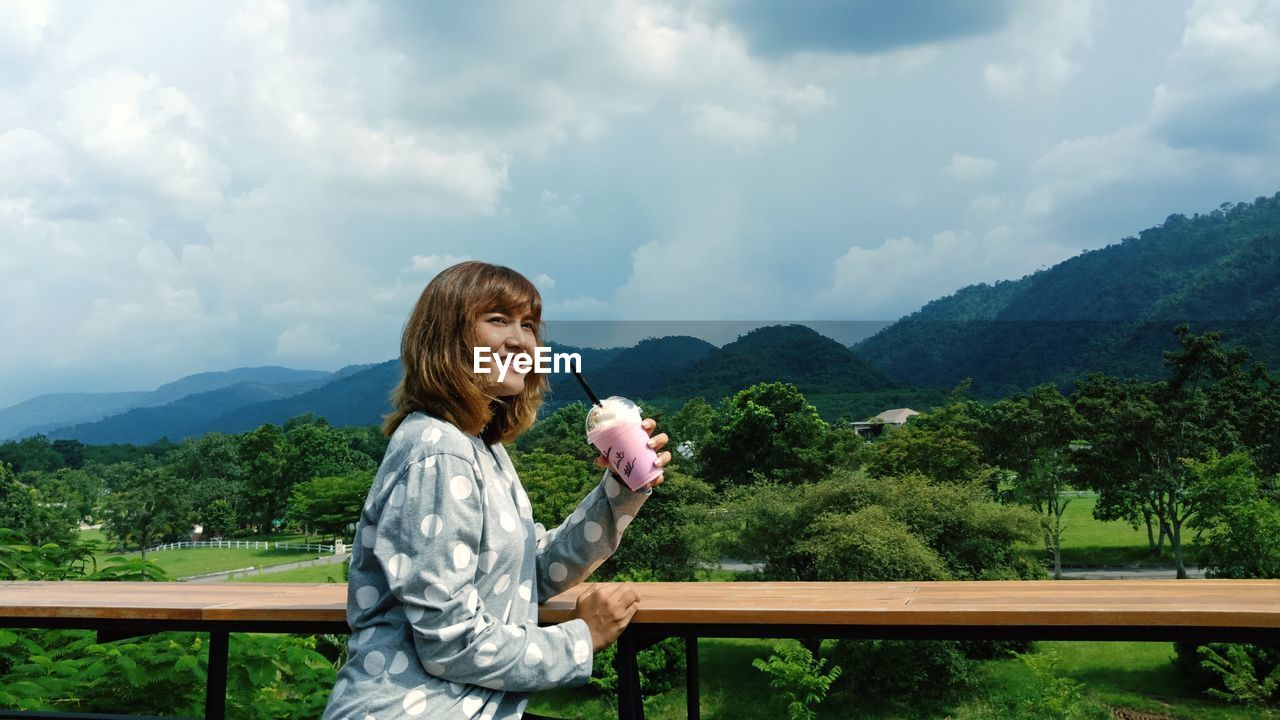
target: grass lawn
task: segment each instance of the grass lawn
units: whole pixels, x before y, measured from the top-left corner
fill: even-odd
[[[147,559],[152,560],[162,567],[171,578],[179,578],[250,567],[260,567],[300,561],[322,556],[314,552],[237,548],[192,548],[188,549],[162,551],[147,554]],[[138,553],[131,553],[135,558]],[[100,564],[103,558],[99,556]]]
[[[238,548],[186,548],[182,549],[149,552],[146,558],[159,564],[172,579],[250,567],[261,567],[299,561],[322,556],[317,552],[285,550]],[[97,541],[102,548],[109,548],[113,543],[106,539],[100,530],[81,530],[81,539]],[[269,538],[270,542],[303,544],[307,541],[302,534],[276,534]],[[94,554],[100,568],[108,557],[139,557],[139,552],[117,553],[105,549]],[[236,539],[248,541],[267,540],[263,535]],[[323,576],[319,576],[316,582],[323,582]]]
[[[284,570],[279,572],[233,578],[230,582],[292,583],[345,583],[342,577],[342,563],[330,564]]]
[[[1053,651],[1058,657],[1057,675],[1084,683],[1083,696],[1113,707],[1129,708],[1183,720],[1256,720],[1262,716],[1255,710],[1222,704],[1184,689],[1169,660],[1173,653],[1172,643],[1100,642],[1038,642],[1032,652]],[[1044,709],[1026,706],[1033,675],[1020,661],[1011,658],[980,663],[976,688],[950,700],[926,703],[910,698],[898,703],[860,699],[849,692],[831,697],[817,709],[820,720],[845,720],[856,717],[871,720],[975,720],[1048,718]],[[700,642],[702,716],[710,720],[769,720],[787,716],[763,674],[751,666],[752,659],[770,655],[774,640],[707,639]],[[611,693],[602,694],[582,687],[535,693],[528,710],[567,720],[589,720],[617,717]],[[655,720],[685,718],[685,693],[682,685],[645,701],[646,717]]]
[[[1062,561],[1064,565],[1079,566],[1123,565],[1148,565],[1164,567],[1172,566],[1173,559],[1167,545],[1163,556],[1152,556],[1149,550],[1145,526],[1134,529],[1122,521],[1100,521],[1093,518],[1092,513],[1097,501],[1096,495],[1071,498],[1064,514],[1065,527],[1062,538]],[[1184,528],[1184,562],[1188,565],[1195,565],[1195,548],[1190,543],[1191,533]],[[1042,543],[1022,545],[1038,557],[1045,557]]]

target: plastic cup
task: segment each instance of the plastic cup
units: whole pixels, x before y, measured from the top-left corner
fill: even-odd
[[[608,458],[609,467],[633,491],[641,489],[662,474],[663,469],[656,465],[657,453],[647,445],[650,438],[642,427],[639,407],[625,398],[614,396],[603,400],[601,405],[592,405],[587,416],[587,439]]]

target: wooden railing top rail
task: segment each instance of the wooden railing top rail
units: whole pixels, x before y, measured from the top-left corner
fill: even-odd
[[[633,622],[673,624],[990,626],[1033,625],[1076,626],[1218,627],[1280,629],[1280,580],[1080,580],[1072,581],[1010,581],[783,583],[639,583],[642,601]],[[0,627],[9,619],[26,619],[25,626],[40,618],[116,621],[323,623],[345,623],[346,585],[334,584],[220,584],[61,582],[0,582]],[[550,600],[541,608],[540,619],[547,624],[569,619],[580,586]]]

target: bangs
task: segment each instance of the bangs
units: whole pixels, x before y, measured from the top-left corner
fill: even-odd
[[[520,274],[513,272],[491,277],[477,295],[485,299],[477,305],[476,312],[498,311],[513,316],[527,313],[534,322],[541,322],[542,305],[540,295],[534,285]]]

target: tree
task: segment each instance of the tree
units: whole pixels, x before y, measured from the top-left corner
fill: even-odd
[[[206,536],[213,537],[221,537],[231,532],[237,526],[237,519],[234,507],[230,502],[223,498],[219,498],[212,501],[201,513],[202,521]]]
[[[52,543],[66,547],[78,532],[78,520],[75,509],[64,504],[50,501],[37,489],[20,481],[8,465],[0,462],[0,527],[11,530],[25,538],[31,544],[37,546]]]
[[[714,561],[718,557],[705,532],[709,510],[719,497],[708,483],[668,465],[664,470],[664,483],[657,488],[627,529],[626,535],[616,551],[596,572],[601,579],[615,578],[649,581],[692,581],[696,579],[695,572],[704,562]]]
[[[276,425],[266,424],[253,431],[237,435],[237,441],[244,474],[246,504],[239,514],[242,519],[249,520],[258,526],[259,531],[269,535],[273,528],[273,522],[278,517],[286,502],[288,489],[284,473],[286,446],[284,433]]]
[[[822,478],[829,470],[829,456],[826,450],[827,424],[794,384],[774,382],[756,384],[723,401],[715,419],[716,432],[710,435],[698,452],[698,462],[704,478],[718,488],[738,485],[749,485],[756,476],[788,484],[797,484]]]
[[[136,542],[144,559],[147,547],[160,541],[186,535],[192,526],[192,506],[188,487],[167,468],[149,468],[136,471],[124,488],[113,492],[105,502],[103,530],[107,536],[116,538],[126,545]]]
[[[168,457],[166,464],[175,475],[185,480],[190,489],[192,506],[195,510],[195,521],[207,528],[216,527],[219,534],[230,532],[235,527],[219,524],[229,518],[237,518],[245,508],[245,468],[240,457],[240,446],[235,437],[219,433],[209,433],[201,437],[187,440]],[[222,504],[227,505],[230,512],[223,509]]]
[[[1203,461],[1187,460],[1186,464],[1193,479],[1190,488],[1200,509],[1195,520],[1200,551],[1199,562],[1209,578],[1280,578],[1280,496],[1257,476],[1253,462],[1246,453],[1237,452],[1223,457],[1212,454]]]
[[[537,422],[530,430],[519,437],[515,445],[521,452],[528,453],[539,451],[549,454],[567,456],[590,463],[600,452],[586,439],[585,426],[587,407],[583,402],[573,402],[564,406]]]
[[[1185,460],[1201,460],[1214,453],[1225,455],[1245,447],[1247,421],[1236,408],[1258,400],[1257,394],[1268,392],[1245,365],[1249,358],[1246,350],[1221,346],[1221,333],[1191,334],[1185,325],[1175,330],[1181,348],[1163,354],[1170,379],[1157,382],[1120,381],[1103,375],[1092,376],[1078,387],[1072,399],[1086,424],[1089,447],[1078,455],[1077,467],[1081,482],[1101,493],[1094,514],[1103,519],[1124,518],[1136,523],[1139,514],[1147,521],[1150,541],[1152,519],[1158,522],[1159,538],[1153,544],[1158,552],[1169,539],[1179,578],[1185,578],[1181,529],[1195,517],[1201,499],[1189,491],[1194,479]]]
[[[554,454],[539,450],[529,452],[508,452],[530,501],[535,521],[548,528],[556,527],[574,510],[582,498],[598,483],[603,471],[586,460],[563,454]]]
[[[372,458],[350,447],[348,439],[344,434],[325,423],[298,424],[285,433],[286,444],[283,473],[285,486],[289,488],[316,477],[333,477],[347,475],[356,471],[373,470],[376,466]]]
[[[870,478],[859,472],[837,471],[825,480],[796,488],[769,482],[732,490],[718,529],[726,553],[765,564],[762,579],[807,581],[828,580],[1008,579],[1037,576],[1040,571],[1023,563],[1013,548],[1017,542],[1035,537],[1036,517],[1026,508],[1000,505],[989,498],[981,484],[938,483],[919,475]]]
[[[872,444],[867,464],[867,472],[875,477],[918,473],[938,482],[966,483],[976,478],[987,477],[987,467],[983,461],[980,440],[983,429],[982,410],[977,402],[956,397],[951,403],[914,417],[902,428],[890,429],[884,437]]]
[[[696,461],[700,450],[711,436],[716,428],[716,410],[703,397],[696,397],[686,402],[670,419],[668,425],[664,430],[671,439],[670,449],[673,454],[673,459],[679,458],[682,463],[690,463],[689,468],[694,475],[701,475],[701,470]],[[689,448],[692,453],[686,454],[680,448]]]
[[[987,458],[1003,470],[1003,478],[1012,486],[1009,495],[1015,501],[1028,505],[1040,515],[1045,548],[1053,563],[1055,579],[1061,579],[1061,540],[1064,529],[1063,516],[1070,500],[1063,497],[1071,465],[1071,443],[1079,434],[1080,421],[1069,401],[1053,385],[1042,385],[1025,394],[1018,394],[997,402],[991,407],[982,437]]]
[[[370,490],[374,476],[374,472],[360,470],[341,476],[316,477],[300,483],[292,489],[287,516],[310,531],[337,536],[344,534],[347,526],[358,521],[361,508]]]
[[[1200,550],[1199,562],[1210,578],[1280,578],[1280,497],[1273,484],[1259,479],[1253,460],[1243,451],[1223,456],[1212,454],[1203,461],[1190,460],[1185,462],[1191,477],[1190,491],[1196,498],[1199,510],[1194,520]],[[1178,643],[1175,664],[1189,683],[1221,698],[1253,702],[1280,695],[1274,680],[1280,676],[1280,649],[1274,646]]]
[[[0,445],[0,463],[7,463],[15,473],[34,471],[52,472],[66,465],[64,458],[53,446],[45,435],[37,434],[18,441],[11,441]]]

